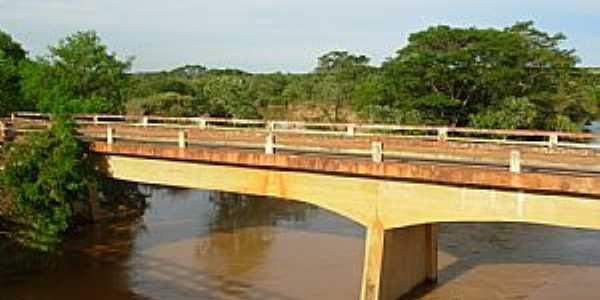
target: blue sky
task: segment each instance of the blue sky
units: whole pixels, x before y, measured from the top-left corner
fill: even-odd
[[[405,44],[409,34],[435,24],[447,24],[456,26],[505,27],[519,20],[534,20],[541,29],[551,32],[563,32],[570,38],[564,47],[577,49],[583,65],[600,67],[600,0],[493,0],[304,0],[45,0],[0,0],[0,28],[10,33],[26,47],[33,56],[47,54],[47,46],[56,43],[58,39],[78,30],[95,29],[107,45],[121,56],[135,56],[134,71],[169,69],[184,64],[200,64],[215,68],[236,67],[255,72],[305,72],[313,69],[318,56],[328,51],[340,49],[367,55],[377,64],[384,60]]]

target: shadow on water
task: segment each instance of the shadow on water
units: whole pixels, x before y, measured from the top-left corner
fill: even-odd
[[[127,262],[131,257],[131,252],[137,230],[134,221],[123,221],[112,225],[105,225],[87,226],[76,229],[71,235],[71,239],[57,253],[51,254],[30,253],[21,249],[11,248],[2,250],[1,266],[2,270],[10,270],[9,274],[0,271],[0,299],[4,300],[51,299],[113,299],[117,300],[134,299],[146,299],[128,290],[128,269]]]
[[[156,194],[146,217],[77,228],[59,252],[43,260],[37,253],[29,257],[17,256],[19,249],[2,249],[3,257],[0,261],[0,299],[147,299],[143,294],[150,294],[151,298],[196,299],[227,299],[231,297],[242,299],[292,299],[280,293],[234,279],[252,271],[267,258],[277,227],[296,226],[301,227],[309,214],[318,208],[288,201],[284,206],[280,200],[251,196],[167,188],[141,187],[142,192]],[[154,253],[153,249],[192,240],[192,244],[184,244],[188,249],[168,253],[168,257],[185,255],[189,249],[193,247],[192,259],[184,262],[168,259]],[[233,264],[229,262],[243,256],[244,264]],[[203,259],[203,269],[196,265],[199,257]]]
[[[298,265],[298,257],[302,258],[300,264],[317,267],[318,263],[303,259],[312,254],[301,251],[312,242],[332,240],[329,236],[314,239],[314,233],[338,233],[341,224],[348,229],[349,222],[304,203],[263,197],[215,192],[203,192],[187,190],[155,192],[157,199],[175,194],[181,202],[177,203],[178,209],[171,210],[167,202],[158,202],[159,207],[153,207],[146,221],[156,227],[149,230],[169,237],[167,241],[161,238],[156,241],[142,237],[144,250],[136,257],[137,267],[133,285],[144,291],[144,282],[152,282],[154,294],[157,298],[193,299],[305,299],[287,291],[298,287],[287,286],[288,282],[296,282],[295,278],[300,276],[314,280],[312,272],[297,271],[297,267],[308,268]],[[341,235],[361,235],[359,227],[353,227]],[[195,199],[191,207],[186,208],[186,199]],[[161,213],[152,216],[153,208]],[[308,232],[303,235],[297,232]]]
[[[538,277],[542,285],[549,284],[551,273],[562,273],[561,268],[568,267],[574,269],[600,267],[600,232],[596,231],[517,223],[446,223],[440,225],[439,249],[440,267],[438,284],[421,286],[401,299],[444,299],[451,298],[448,291],[438,292],[448,285],[455,285],[457,289],[470,283],[463,278],[479,272],[478,277],[489,276],[488,281],[481,286],[489,289],[478,296],[493,299],[527,298],[528,289],[538,288],[531,277]],[[510,281],[530,281],[530,286],[519,292],[522,296],[509,295],[490,297],[488,295],[501,293],[489,288],[511,289]],[[478,299],[471,297],[458,297],[455,299]],[[600,269],[596,269],[593,274],[600,275]],[[592,295],[588,295],[587,299],[597,299]],[[463,279],[464,283],[456,284]]]

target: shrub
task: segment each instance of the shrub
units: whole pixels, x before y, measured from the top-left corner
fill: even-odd
[[[52,250],[60,241],[61,235],[70,227],[72,220],[72,204],[78,201],[86,201],[97,183],[97,172],[93,169],[87,154],[87,148],[84,142],[79,139],[73,123],[63,118],[59,118],[52,122],[51,128],[43,132],[29,135],[22,141],[9,144],[5,152],[4,170],[1,177],[1,185],[4,192],[3,197],[0,201],[10,208],[10,219],[18,225],[14,235],[15,240],[24,245],[44,251]]]

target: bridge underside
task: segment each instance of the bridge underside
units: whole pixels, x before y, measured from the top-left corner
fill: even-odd
[[[287,171],[206,164],[195,162],[176,161],[104,155],[111,176],[118,179],[153,184],[268,196],[305,202],[333,211],[367,227],[380,222],[385,230],[423,224],[446,222],[518,222],[600,230],[600,200],[574,196],[534,194],[525,192],[474,188],[369,178],[350,177],[302,172]]]
[[[204,163],[105,155],[106,165],[112,177],[123,180],[153,184],[268,196],[305,202],[327,209],[363,225],[367,230],[362,295],[362,299],[396,299],[424,281],[435,281],[437,274],[437,232],[435,223],[446,222],[518,222],[600,230],[600,200],[562,195],[545,195],[516,191],[485,189],[390,180],[374,178],[351,177],[303,172],[230,166]]]

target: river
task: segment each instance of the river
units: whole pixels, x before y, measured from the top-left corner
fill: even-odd
[[[113,299],[117,300],[166,299],[183,300],[196,299],[358,299],[360,284],[364,231],[360,226],[325,210],[297,202],[213,192],[152,187],[142,187],[143,191],[149,193],[151,206],[141,219],[85,227],[77,230],[57,255],[44,262],[6,259],[16,253],[4,253],[0,273],[0,300],[52,299],[75,300]],[[489,224],[442,224],[440,238],[440,283],[433,288],[416,292],[407,299],[597,299],[600,294],[600,232],[531,225],[493,223]]]
[[[171,299],[175,300],[274,299],[288,300],[303,299],[358,299],[362,266],[364,231],[360,226],[323,209],[291,201],[207,191],[141,186],[142,191],[149,194],[150,206],[142,218],[101,225],[88,226],[77,229],[58,253],[48,258],[32,257],[6,249],[0,249],[0,300],[60,300],[99,299],[128,300]],[[433,300],[486,299],[600,299],[600,232],[534,225],[492,223],[488,224],[440,224],[440,282],[436,286],[413,293],[407,299]],[[595,123],[592,128],[599,131],[600,123]]]

